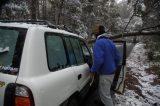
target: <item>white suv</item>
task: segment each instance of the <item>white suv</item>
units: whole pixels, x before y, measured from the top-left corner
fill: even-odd
[[[91,58],[91,54],[83,38],[75,34],[62,30],[52,28],[48,27],[50,25],[44,25],[30,24],[18,22],[0,22],[0,106],[76,106],[79,98],[85,95],[89,87],[90,80],[89,73],[89,66],[87,63],[88,59]]]

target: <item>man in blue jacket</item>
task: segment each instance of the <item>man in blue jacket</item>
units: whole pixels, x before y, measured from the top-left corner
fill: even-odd
[[[105,27],[100,25],[97,25],[95,29],[93,33],[94,33],[97,39],[94,46],[93,50],[94,58],[93,64],[91,68],[91,78],[95,73],[99,74],[99,92],[100,98],[102,102],[105,106],[113,106],[113,102],[111,96],[110,90],[113,80],[115,71],[119,64],[120,60],[120,55],[114,43],[109,39],[108,39],[107,35],[105,31]]]

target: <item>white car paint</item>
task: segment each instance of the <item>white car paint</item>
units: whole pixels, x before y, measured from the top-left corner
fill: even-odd
[[[15,23],[0,23],[0,26],[13,27],[22,28],[26,28],[28,29],[24,44],[19,73],[17,76],[13,75],[4,74],[0,73],[0,81],[4,81],[6,86],[0,87],[0,106],[3,106],[5,88],[8,83],[15,83],[24,85],[30,89],[32,91],[35,104],[35,106],[58,106],[66,100],[76,92],[80,92],[87,83],[89,83],[90,78],[89,75],[89,67],[87,63],[77,66],[72,66],[58,71],[52,72],[49,71],[47,62],[47,58],[44,33],[47,32],[54,32],[62,34],[65,34],[69,36],[74,36],[78,37],[77,35],[63,30],[55,29],[48,28],[44,26],[36,25],[23,24]],[[82,77],[79,81],[77,78],[78,74],[82,74]],[[81,38],[82,40],[82,36],[78,38]]]

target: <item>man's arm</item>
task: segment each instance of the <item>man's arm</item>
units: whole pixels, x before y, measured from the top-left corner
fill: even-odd
[[[91,68],[91,72],[95,72],[99,71],[100,68],[104,61],[104,54],[103,47],[101,46],[103,46],[101,41],[96,41],[93,51],[94,56],[93,60],[94,58],[93,64]]]

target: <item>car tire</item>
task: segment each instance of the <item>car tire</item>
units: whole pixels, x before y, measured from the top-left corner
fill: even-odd
[[[79,102],[77,97],[75,96],[73,96],[69,98],[67,106],[79,106]]]

